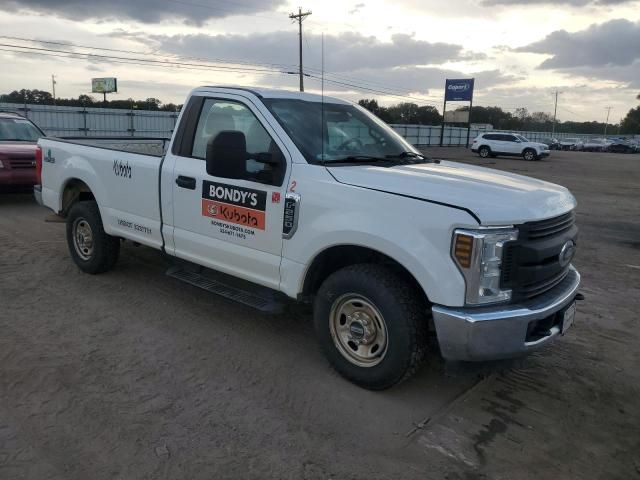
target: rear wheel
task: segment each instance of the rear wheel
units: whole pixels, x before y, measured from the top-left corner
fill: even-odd
[[[416,372],[424,358],[426,350],[427,324],[426,307],[412,285],[387,267],[373,264],[361,264],[343,268],[327,278],[318,291],[314,305],[314,324],[321,348],[335,370],[350,381],[362,387],[375,390],[386,389],[408,378]]]
[[[531,149],[525,149],[522,155],[525,160],[529,161],[538,160],[539,158],[535,150]]]
[[[120,247],[120,240],[105,233],[97,203],[93,201],[81,201],[72,206],[67,217],[66,227],[68,247],[72,258],[76,264],[83,272],[93,274],[102,273],[112,269],[118,259]]]
[[[491,155],[491,151],[489,147],[485,146],[483,146],[479,148],[478,153],[481,158],[486,158],[490,156]]]

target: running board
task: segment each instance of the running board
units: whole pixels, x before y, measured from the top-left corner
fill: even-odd
[[[167,270],[166,275],[223,297],[254,308],[264,313],[273,314],[279,314],[284,311],[287,303],[284,295],[266,288],[207,269],[199,268],[200,272],[181,265],[174,265]]]

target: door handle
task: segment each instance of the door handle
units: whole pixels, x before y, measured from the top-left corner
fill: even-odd
[[[179,187],[188,189],[193,190],[197,189],[196,188],[196,179],[192,177],[189,177],[180,175],[176,178],[175,182]]]

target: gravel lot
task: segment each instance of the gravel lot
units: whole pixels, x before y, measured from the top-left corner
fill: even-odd
[[[377,393],[362,390],[335,376],[315,346],[309,312],[299,307],[282,316],[266,316],[163,276],[167,265],[157,251],[125,245],[117,269],[100,277],[80,274],[67,254],[63,224],[43,222],[49,211],[36,206],[29,194],[4,193],[0,199],[0,478],[7,479],[275,478],[294,479],[625,479],[640,478],[640,365],[638,312],[640,308],[640,155],[554,152],[552,158],[537,163],[503,158],[483,160],[463,149],[428,149],[429,155],[517,172],[569,186],[578,200],[579,248],[575,263],[583,276],[586,301],[579,303],[575,328],[551,348],[519,361],[479,365],[445,364],[434,357],[416,377],[397,388]]]

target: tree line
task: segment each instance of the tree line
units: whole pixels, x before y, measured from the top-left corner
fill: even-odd
[[[494,129],[505,130],[528,131],[552,131],[553,125],[553,117],[546,112],[530,112],[525,108],[518,108],[511,112],[496,106],[473,106],[471,113],[471,123],[490,124]],[[435,106],[419,106],[414,103],[407,102],[387,107],[379,105],[375,99],[362,99],[358,103],[386,122],[398,124],[440,125],[443,117]],[[587,134],[603,134],[605,122],[589,121],[584,122],[568,121],[556,121],[556,132]],[[640,107],[631,110],[620,124],[607,124],[607,130],[609,134],[640,134]],[[457,110],[468,110],[468,107],[462,107]]]
[[[182,106],[171,103],[162,103],[158,98],[148,98],[144,100],[125,99],[117,100],[109,100],[105,101],[86,94],[80,95],[76,98],[56,98],[55,100],[50,92],[36,89],[32,90],[26,89],[15,90],[8,94],[4,94],[0,95],[0,102],[9,103],[13,103],[45,105],[52,105],[82,107],[98,107],[118,109],[134,109],[158,111],[169,111],[176,112],[180,110]]]
[[[158,111],[179,111],[183,105],[163,103],[158,98],[148,98],[144,100],[135,100],[130,98],[125,100],[109,100],[105,102],[92,96],[83,94],[75,98],[54,98],[49,91],[23,89],[0,95],[0,102],[29,104],[86,107],[101,107],[119,109],[134,109]],[[495,129],[506,130],[539,131],[552,131],[553,117],[545,112],[530,112],[525,108],[519,108],[511,112],[496,106],[473,106],[471,113],[471,122],[491,124]],[[435,106],[422,106],[409,102],[405,102],[389,106],[382,106],[374,99],[362,99],[358,103],[387,123],[400,124],[436,125],[442,124],[442,116]],[[586,122],[564,121],[556,121],[556,131],[566,133],[599,134],[604,132],[605,123],[594,121]],[[607,129],[610,134],[640,134],[640,106],[630,110],[620,124],[608,124]],[[462,106],[461,111],[469,108]],[[640,93],[636,99],[640,100]]]

